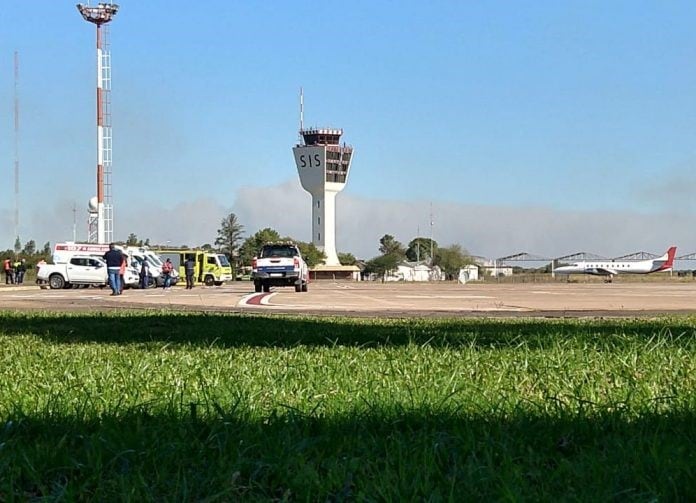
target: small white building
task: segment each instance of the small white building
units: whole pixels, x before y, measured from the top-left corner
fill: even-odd
[[[480,256],[473,256],[474,261],[480,268],[480,272],[486,275],[495,277],[506,276],[513,276],[513,267],[506,265],[499,264],[495,259],[490,259]]]
[[[402,262],[397,267],[396,274],[402,281],[430,281],[431,268],[423,262]]]
[[[479,268],[475,265],[471,264],[461,268],[459,272],[458,281],[463,284],[471,281],[475,281],[479,280]]]
[[[445,275],[439,266],[430,266],[424,262],[409,262],[405,261],[398,264],[395,270],[385,276],[385,281],[397,281],[420,282],[438,281],[446,279]]]

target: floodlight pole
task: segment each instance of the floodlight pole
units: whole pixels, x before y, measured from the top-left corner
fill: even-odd
[[[85,20],[96,25],[97,79],[96,95],[97,99],[97,184],[96,209],[90,203],[90,225],[88,241],[100,243],[108,243],[113,241],[113,203],[111,179],[112,169],[111,98],[111,60],[107,37],[107,28],[102,26],[110,22],[118,11],[119,5],[111,3],[100,3],[93,7],[82,4],[77,4],[77,8]]]

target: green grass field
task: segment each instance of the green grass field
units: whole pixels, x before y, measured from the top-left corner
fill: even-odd
[[[112,315],[0,314],[0,501],[44,499],[50,501],[90,500],[185,501],[281,500],[296,501],[630,500],[645,501],[690,499],[696,492],[696,318],[675,318],[637,321],[385,320],[161,313]]]

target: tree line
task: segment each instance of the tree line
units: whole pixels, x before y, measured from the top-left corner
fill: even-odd
[[[365,265],[365,272],[380,275],[384,275],[396,269],[399,263],[406,261],[424,263],[430,266],[438,266],[446,275],[448,279],[457,279],[460,269],[475,262],[468,252],[460,244],[454,244],[447,247],[440,247],[437,242],[429,238],[417,237],[413,239],[405,246],[391,235],[385,234],[379,241],[379,255],[367,261]]]
[[[406,261],[425,263],[431,266],[438,266],[451,278],[456,278],[461,268],[474,262],[468,252],[457,243],[446,247],[440,247],[436,241],[423,237],[415,237],[405,246],[388,233],[379,240],[378,255],[364,262],[364,272],[383,275],[395,270],[399,263]],[[305,260],[310,267],[321,264],[327,256],[312,243],[300,241],[288,236],[283,237],[276,230],[269,227],[261,229],[251,236],[244,238],[244,228],[235,213],[231,213],[222,219],[213,244],[205,243],[199,248],[226,254],[237,271],[240,267],[249,266],[263,245],[270,242],[291,241],[297,244]],[[13,250],[2,252],[3,258],[26,259],[28,264],[32,267],[42,259],[50,261],[52,251],[50,242],[46,242],[42,248],[38,249],[35,240],[29,240],[23,245],[17,237]],[[142,240],[135,233],[130,233],[125,242],[118,242],[129,246],[147,246],[153,248],[166,248],[166,246],[152,244],[149,238]],[[360,261],[351,253],[339,251],[338,256],[341,265],[357,265]],[[183,245],[178,248],[188,249],[188,245]]]

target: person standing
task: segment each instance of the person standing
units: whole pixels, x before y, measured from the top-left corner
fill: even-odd
[[[162,271],[164,278],[163,289],[169,289],[171,286],[171,274],[173,270],[173,265],[168,257],[162,267]]]
[[[14,284],[14,275],[12,267],[12,263],[10,258],[6,258],[3,263],[3,268],[5,275],[6,284]]]
[[[149,264],[148,259],[144,257],[141,264],[140,276],[141,288],[143,289],[147,289],[149,285]]]
[[[125,278],[124,278],[127,265],[127,259],[126,254],[122,255],[122,259],[119,271],[119,283],[120,287],[119,290],[119,294],[122,294],[124,289],[125,282]]]
[[[195,263],[194,259],[190,255],[184,263],[186,279],[186,289],[192,289],[194,285]]]
[[[107,266],[109,284],[112,290],[112,295],[120,295],[120,272],[123,255],[120,251],[116,249],[114,244],[112,242],[109,246],[109,251],[106,252],[103,257]]]
[[[15,284],[23,284],[24,277],[27,269],[26,264],[26,259],[21,259],[21,261],[18,261],[15,266]]]

